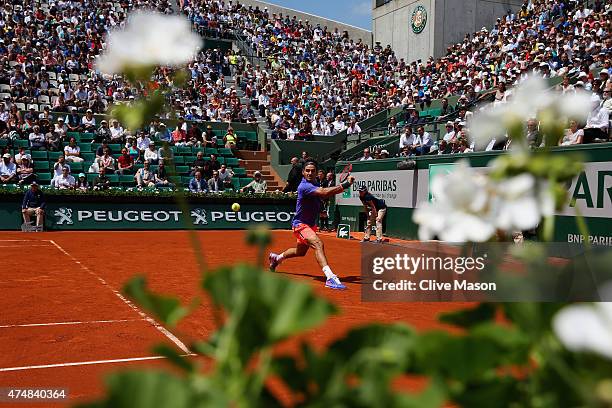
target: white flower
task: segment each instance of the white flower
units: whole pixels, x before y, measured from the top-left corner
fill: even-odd
[[[565,347],[571,351],[583,351],[596,353],[606,357],[612,360],[612,303],[596,303],[594,304],[577,304],[566,307],[559,312],[555,317],[553,321],[553,327],[557,336]]]
[[[535,177],[529,174],[525,173],[502,181],[497,184],[495,190],[496,196],[494,200],[495,226],[500,229],[509,232],[518,231],[522,231],[534,228],[539,224],[543,216],[549,216],[554,214],[554,199],[548,188],[548,185],[544,183],[537,184]]]
[[[164,15],[159,13],[146,11],[137,11],[129,16],[126,26],[121,29],[111,31],[107,37],[105,53],[98,58],[96,66],[102,73],[111,74],[121,73],[126,67],[151,66],[175,66],[184,64],[192,60],[202,43],[200,37],[191,30],[189,21],[183,17]]]
[[[447,175],[438,177],[432,181],[432,191],[433,201],[423,203],[414,212],[413,219],[419,226],[419,239],[428,241],[437,235],[441,240],[449,242],[480,242],[487,241],[495,232],[488,206],[489,195],[486,177],[475,173],[466,162],[460,161],[456,166],[455,170]]]
[[[522,174],[496,183],[483,174],[476,173],[466,162],[460,161],[450,174],[435,178],[432,183],[432,202],[423,202],[414,212],[413,219],[419,226],[419,239],[425,241],[437,236],[443,241],[456,243],[465,242],[483,242],[489,240],[499,229],[508,233],[535,228],[544,216],[554,215],[554,198],[546,182],[537,181],[535,177],[529,174]]]

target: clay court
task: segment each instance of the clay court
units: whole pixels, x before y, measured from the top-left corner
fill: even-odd
[[[185,304],[203,293],[199,288],[200,277],[186,231],[156,232],[122,232],[64,232],[35,234],[4,232],[0,238],[0,247],[5,259],[0,286],[2,315],[0,319],[0,387],[69,388],[70,403],[89,400],[102,394],[104,374],[120,369],[142,367],[165,366],[164,360],[150,352],[154,345],[164,342],[187,354],[191,341],[207,338],[214,330],[213,318],[205,298],[197,309],[170,332],[122,295],[121,288],[135,274],[147,275],[149,285],[155,292],[177,295]],[[301,260],[289,260],[281,266],[278,273],[313,284],[317,292],[339,305],[342,313],[321,326],[303,337],[320,348],[353,326],[374,321],[381,322],[404,321],[420,329],[437,327],[436,316],[439,312],[456,308],[459,304],[431,303],[362,303],[360,299],[360,245],[358,241],[340,240],[329,234],[323,236],[332,267],[349,289],[345,291],[332,291],[323,287],[323,277],[312,254]],[[207,231],[196,232],[209,268],[236,261],[256,262],[256,250],[244,244],[244,231]],[[282,249],[295,243],[290,231],[274,231],[272,249]]]

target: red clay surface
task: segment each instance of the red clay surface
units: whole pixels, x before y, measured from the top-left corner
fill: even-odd
[[[152,360],[81,365],[80,363],[121,359],[134,359],[152,356],[151,346],[161,343],[173,344],[165,335],[131,308],[112,291],[120,291],[127,280],[136,274],[146,275],[150,287],[157,292],[176,295],[186,304],[196,297],[202,297],[199,274],[186,231],[136,232],[64,232],[31,234],[4,232],[0,235],[0,248],[4,261],[0,283],[0,310],[4,311],[0,317],[0,387],[63,387],[69,389],[71,403],[90,400],[102,395],[105,375],[120,368],[151,367],[168,367],[164,360]],[[318,293],[337,304],[342,312],[320,327],[300,337],[320,348],[340,336],[351,327],[369,322],[405,322],[419,329],[443,327],[436,322],[437,314],[466,305],[454,303],[362,303],[360,299],[360,254],[358,241],[339,240],[328,234],[323,237],[332,268],[348,286],[348,291],[331,291],[323,287],[323,276],[312,253],[300,260],[290,260],[282,264],[278,272],[295,279],[312,283]],[[256,249],[244,245],[244,231],[203,231],[197,233],[208,267],[240,261],[256,262]],[[172,332],[185,344],[210,336],[216,327],[206,300]],[[275,231],[271,250],[279,251],[294,245],[295,240],[290,231]],[[31,368],[35,366],[73,363],[80,365],[41,368]],[[73,322],[77,324],[48,325]],[[0,403],[0,408],[12,404]]]

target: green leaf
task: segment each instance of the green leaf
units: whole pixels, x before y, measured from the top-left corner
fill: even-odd
[[[494,304],[482,303],[473,308],[444,313],[440,315],[439,320],[441,322],[464,328],[469,328],[482,323],[493,320],[495,317],[496,308]]]
[[[171,326],[175,326],[184,316],[188,314],[188,309],[180,306],[179,300],[175,298],[158,295],[149,291],[146,286],[146,278],[143,276],[137,276],[129,281],[124,288],[124,293],[141,306],[152,313],[165,324]]]
[[[165,372],[151,371],[131,371],[112,375],[107,382],[107,394],[104,400],[90,405],[86,404],[82,407],[135,408],[181,408],[204,407],[203,402],[198,400],[186,380],[181,379]]]
[[[153,352],[158,355],[166,357],[171,363],[185,371],[190,372],[194,372],[195,368],[194,364],[186,357],[179,354],[175,349],[171,347],[166,344],[160,344],[153,347]]]
[[[229,316],[227,322],[213,338],[213,343],[228,341],[227,335],[232,339],[232,347],[238,348],[234,351],[244,364],[255,352],[300,332],[314,327],[336,312],[336,308],[326,300],[316,296],[310,285],[292,280],[249,265],[238,265],[234,267],[223,267],[213,273],[204,276],[203,287],[210,295],[215,305],[223,307]]]

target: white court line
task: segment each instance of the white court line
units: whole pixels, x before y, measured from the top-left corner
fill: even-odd
[[[24,324],[0,325],[0,328],[5,328],[28,327],[52,326],[65,325],[75,325],[88,324],[111,323],[128,322],[143,321],[147,321],[144,319],[119,319],[117,320],[105,320],[83,321],[61,322],[42,323]]]
[[[141,316],[143,320],[145,320],[149,323],[169,339],[179,348],[188,355],[190,352],[186,345],[182,342],[173,334],[160,324],[141,310],[129,300],[111,286],[101,277],[79,261],[53,240],[45,240],[51,243],[74,262],[80,266],[84,270],[95,278],[110,290],[120,299],[133,310]]]
[[[38,240],[32,239],[28,240],[24,239],[0,239],[0,242],[40,242],[44,241],[47,242],[50,240]]]
[[[25,366],[17,367],[0,368],[0,372],[16,371],[36,369],[52,368],[63,367],[78,366],[89,365],[106,364],[128,362],[141,361],[163,359],[167,357],[161,356],[151,356],[147,357],[128,358],[120,359],[101,360],[93,361],[76,362],[68,363],[62,363],[42,365]],[[184,357],[189,356],[193,356],[196,354],[189,353],[182,355]]]
[[[21,244],[23,245],[0,245],[0,248],[21,248],[40,247],[54,247],[51,245],[25,245]]]

